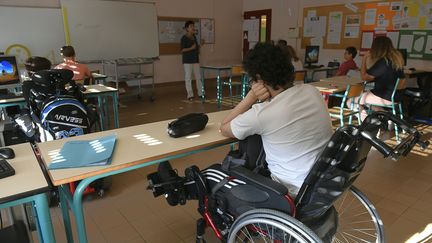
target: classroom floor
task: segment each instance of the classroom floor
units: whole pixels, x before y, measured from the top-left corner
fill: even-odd
[[[189,202],[184,206],[170,207],[163,197],[153,198],[152,193],[146,189],[147,185],[146,175],[156,170],[155,165],[138,170],[114,176],[112,188],[101,198],[95,196],[87,196],[84,200],[84,208],[89,242],[93,243],[106,242],[131,242],[166,243],[195,242],[195,222],[199,215],[196,211],[196,202]],[[371,151],[367,164],[364,171],[355,184],[373,201],[384,222],[388,242],[396,243],[403,242],[415,233],[422,232],[426,226],[432,224],[432,162],[431,158],[432,149],[417,152],[396,162],[384,158],[376,151]],[[156,88],[156,102],[150,103],[145,95],[140,102],[133,98],[122,98],[120,112],[120,125],[124,127],[178,117],[189,112],[212,112],[218,110],[214,102],[208,101],[203,105],[197,100],[193,102],[185,101],[185,91],[183,85]],[[202,168],[213,163],[221,161],[227,152],[229,147],[224,147],[170,161],[183,175],[184,167],[195,164]],[[52,208],[51,211],[57,242],[66,242],[60,208]],[[213,233],[208,230],[205,237],[208,242],[218,242]],[[214,87],[207,87],[209,100],[215,97]],[[432,127],[421,127],[425,133],[432,134]]]

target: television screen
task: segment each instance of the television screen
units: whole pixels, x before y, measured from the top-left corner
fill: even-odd
[[[15,56],[0,56],[0,85],[3,84],[9,84],[18,83],[20,80],[17,64]]]
[[[309,64],[312,63],[318,63],[319,57],[319,46],[306,46],[305,57],[305,63]]]
[[[402,55],[404,62],[404,66],[408,65],[407,64],[407,49],[398,49],[398,50]]]

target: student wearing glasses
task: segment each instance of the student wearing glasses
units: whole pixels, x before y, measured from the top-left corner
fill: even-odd
[[[294,68],[291,62],[291,58],[278,47],[267,43],[258,43],[248,54],[243,64],[245,69],[254,80],[252,87],[246,96],[229,114],[221,123],[221,132],[224,136],[236,138],[241,140],[255,134],[261,135],[267,163],[273,179],[287,186],[290,195],[295,197],[312,166],[332,135],[331,123],[327,108],[320,93],[315,87],[305,84],[293,85],[294,75]]]

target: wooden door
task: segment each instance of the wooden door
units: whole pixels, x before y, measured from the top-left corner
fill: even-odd
[[[243,39],[243,58],[252,46],[258,42],[265,42],[270,41],[271,37],[271,9],[267,9],[263,10],[250,11],[244,12],[244,18]],[[258,24],[258,29],[254,29],[255,24]],[[255,32],[258,31],[258,33]]]

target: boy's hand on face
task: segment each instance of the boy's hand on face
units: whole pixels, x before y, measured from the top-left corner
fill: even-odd
[[[258,80],[258,81],[253,83],[251,88],[253,93],[254,93],[257,99],[257,100],[261,101],[265,101],[266,100],[270,97],[270,93],[262,80]]]

